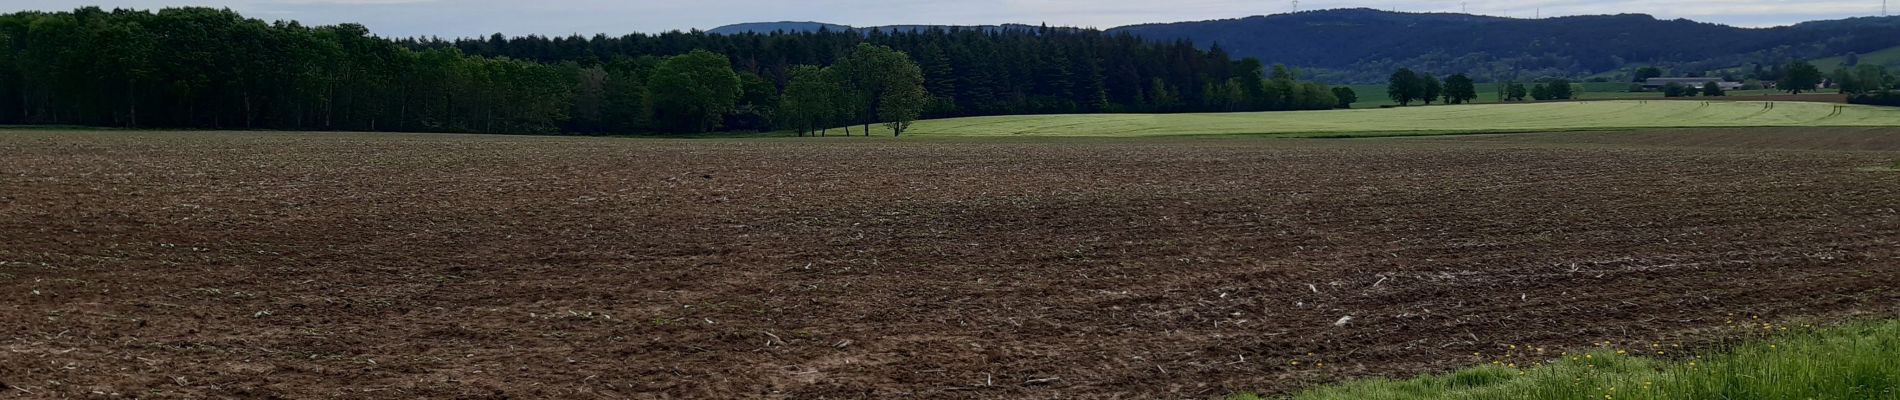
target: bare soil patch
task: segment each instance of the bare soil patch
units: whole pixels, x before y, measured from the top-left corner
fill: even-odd
[[[1759,144],[1736,146],[1650,145],[1676,133],[1584,134],[1349,140],[1197,139],[1131,140],[650,140],[388,134],[0,132],[0,393],[0,397],[87,396],[289,398],[979,398],[1205,398],[1242,390],[1284,390],[1351,377],[1412,374],[1463,365],[1513,344],[1573,349],[1600,340],[1698,340],[1743,319],[1898,315],[1900,301],[1900,179],[1853,169],[1891,162],[1900,134],[1868,131],[1801,131],[1854,149]],[[1790,132],[1704,133],[1725,142]]]

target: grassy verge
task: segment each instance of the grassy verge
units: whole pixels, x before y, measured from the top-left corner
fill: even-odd
[[[1289,397],[1296,400],[1463,399],[1537,400],[1544,399],[1868,399],[1881,400],[1900,399],[1900,320],[1826,328],[1784,327],[1764,323],[1766,330],[1787,329],[1767,339],[1750,341],[1718,352],[1684,358],[1668,355],[1666,350],[1643,351],[1609,349],[1583,354],[1566,354],[1540,365],[1519,367],[1501,362],[1445,374],[1402,380],[1364,380],[1308,390]],[[1269,397],[1246,394],[1232,396],[1230,400],[1263,400]]]
[[[919,121],[907,136],[1057,136],[1128,137],[1202,135],[1285,135],[1292,137],[1395,136],[1440,133],[1477,133],[1647,129],[1696,127],[1900,127],[1900,109],[1799,102],[1608,101],[1398,108],[1388,109],[1234,113],[1034,115],[973,117]]]

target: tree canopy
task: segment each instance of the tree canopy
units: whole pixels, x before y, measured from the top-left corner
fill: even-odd
[[[1337,103],[1336,108],[1345,109],[1349,109],[1353,103],[1358,102],[1357,94],[1351,87],[1335,87],[1332,90]]]
[[[1443,85],[1438,78],[1429,74],[1420,75],[1420,79],[1422,87],[1419,93],[1419,99],[1423,100],[1426,105],[1428,105],[1440,98],[1444,91]]]
[[[1823,82],[1823,74],[1818,68],[1804,60],[1796,60],[1787,65],[1778,84],[1780,89],[1792,94],[1813,91]]]
[[[1236,60],[1218,47],[1203,50],[1188,42],[1162,43],[1089,29],[1040,28],[999,31],[957,28],[892,31],[783,33],[722,35],[693,32],[582,37],[502,36],[448,40],[429,38],[386,39],[356,24],[311,27],[292,22],[271,23],[219,9],[188,7],[146,11],[85,8],[67,12],[0,13],[0,124],[58,124],[158,128],[577,133],[703,132],[712,130],[817,129],[849,124],[886,123],[899,132],[915,119],[984,115],[1048,113],[1253,111],[1331,108],[1338,100],[1328,87],[1296,80],[1297,71],[1251,59]],[[792,89],[805,67],[877,70],[877,74],[807,72],[801,90]],[[842,102],[852,105],[822,113],[803,109]],[[840,85],[849,90],[810,91],[819,85]]]
[[[1462,104],[1476,99],[1477,97],[1475,81],[1464,74],[1454,74],[1445,79],[1445,89],[1444,94],[1445,102],[1451,104]]]
[[[1387,93],[1389,98],[1403,106],[1407,106],[1413,101],[1423,97],[1425,85],[1423,79],[1415,72],[1407,68],[1400,68],[1392,74],[1388,80]]]
[[[724,116],[731,111],[741,94],[741,79],[734,73],[725,57],[707,51],[700,50],[669,58],[652,70],[648,85],[652,100],[653,120],[657,127],[664,130],[694,132],[707,132],[718,128]]]

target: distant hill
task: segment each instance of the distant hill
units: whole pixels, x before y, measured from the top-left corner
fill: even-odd
[[[1865,54],[1900,45],[1900,17],[1864,18],[1811,22],[1777,28],[1743,28],[1685,20],[1661,20],[1642,14],[1580,16],[1539,19],[1523,19],[1443,13],[1400,13],[1366,9],[1339,9],[1221,20],[1126,26],[1109,30],[1159,41],[1190,40],[1207,49],[1216,46],[1233,55],[1304,68],[1323,80],[1339,82],[1366,82],[1380,80],[1394,68],[1405,66],[1436,73],[1468,72],[1482,79],[1529,79],[1541,76],[1587,76],[1637,65],[1656,65],[1680,71],[1703,71],[1756,63],[1777,64],[1793,58],[1822,58],[1857,52]]]
[[[767,34],[775,32],[798,33],[816,32],[822,28],[832,31],[844,31],[853,29],[849,26],[816,22],[799,22],[786,21],[782,22],[771,22],[745,23],[722,26],[706,31],[710,33],[728,35],[748,33],[754,33]]]
[[[1011,30],[1028,30],[1039,29],[1038,26],[1019,24],[983,25],[960,26],[956,25],[894,25],[862,27],[815,22],[767,22],[763,23],[745,23],[722,26],[706,31],[710,33],[728,35],[752,33],[765,34],[776,32],[799,33],[815,32],[822,28],[831,31],[858,31],[867,32],[875,29],[884,32],[958,28],[963,29],[974,29],[986,31]]]
[[[1467,73],[1482,81],[1525,80],[1547,77],[1617,79],[1636,66],[1656,65],[1677,74],[1700,72],[1731,73],[1784,63],[1793,59],[1821,59],[1854,53],[1869,54],[1900,46],[1900,17],[1868,17],[1810,22],[1775,28],[1743,28],[1681,19],[1665,20],[1642,14],[1599,15],[1528,19],[1448,13],[1402,13],[1360,8],[1325,10],[1221,20],[1133,25],[1110,29],[1108,33],[1125,33],[1156,41],[1188,40],[1205,49],[1217,48],[1231,55],[1297,67],[1313,78],[1331,83],[1368,83],[1382,81],[1394,68],[1407,67],[1435,74]],[[817,31],[821,26],[833,31],[906,30],[951,28],[943,25],[910,25],[859,27],[813,22],[777,22],[727,25],[708,32],[723,34]],[[959,27],[964,29],[1033,30],[1038,26],[1009,24]],[[1883,56],[1868,61],[1889,62]]]

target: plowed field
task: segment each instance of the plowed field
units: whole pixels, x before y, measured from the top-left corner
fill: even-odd
[[[1900,173],[1871,169],[1900,159],[1900,133],[1892,130],[1741,129],[1336,140],[1238,138],[977,140],[858,138],[687,140],[317,133],[0,132],[0,397],[291,398],[1209,398],[1241,390],[1275,392],[1357,376],[1404,376],[1471,364],[1510,345],[1573,349],[1598,341],[1688,343],[1727,336],[1734,320],[1876,318],[1900,316]]]

